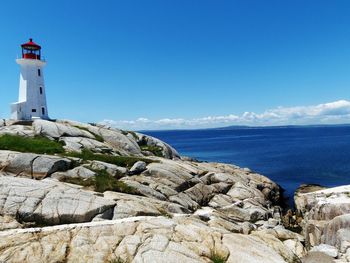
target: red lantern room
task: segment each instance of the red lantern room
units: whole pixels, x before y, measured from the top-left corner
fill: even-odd
[[[41,46],[33,42],[32,38],[30,38],[28,42],[21,45],[22,49],[22,58],[27,59],[36,59],[40,60],[41,54]]]

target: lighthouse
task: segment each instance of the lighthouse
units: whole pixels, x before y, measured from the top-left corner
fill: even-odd
[[[28,42],[21,45],[22,51],[22,58],[16,59],[16,63],[20,65],[19,97],[18,102],[11,104],[11,118],[15,120],[30,120],[38,118],[45,119],[49,119],[46,98],[44,79],[43,69],[46,63],[41,57],[41,46],[33,42],[30,38]]]

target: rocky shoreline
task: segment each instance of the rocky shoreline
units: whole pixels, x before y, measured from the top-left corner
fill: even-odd
[[[19,122],[0,120],[0,262],[215,262],[350,262],[350,232],[349,228],[350,188],[346,186],[338,188],[323,189],[303,187],[295,194],[296,212],[283,215],[281,205],[281,188],[268,178],[248,169],[226,164],[201,162],[180,156],[171,146],[155,138],[138,133],[109,128],[104,126],[67,121],[49,121]],[[290,231],[302,228],[302,233]],[[8,136],[3,143],[1,136]],[[47,149],[41,149],[43,144],[47,145]],[[23,139],[25,143],[16,143]]]

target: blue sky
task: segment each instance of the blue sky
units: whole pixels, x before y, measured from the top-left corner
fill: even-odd
[[[19,45],[31,37],[43,47],[43,53],[48,62],[45,73],[49,112],[52,118],[71,119],[86,122],[104,122],[132,129],[147,128],[167,128],[206,127],[236,124],[248,124],[252,125],[326,123],[348,122],[348,105],[350,98],[350,1],[297,1],[262,1],[258,0],[224,1],[189,0],[113,1],[67,1],[36,1],[30,4],[26,1],[16,1],[4,0],[1,5],[0,14],[1,40],[0,45],[2,56],[0,63],[0,117],[9,118],[9,104],[17,100],[19,69],[14,60],[20,53]],[[280,114],[281,106],[284,112],[293,112],[293,117],[284,114],[275,121],[265,113],[274,112]],[[310,114],[305,109],[324,109],[318,112],[322,115],[304,118]],[[208,118],[220,119],[224,121],[197,123]],[[303,109],[301,113],[294,114],[296,109]]]

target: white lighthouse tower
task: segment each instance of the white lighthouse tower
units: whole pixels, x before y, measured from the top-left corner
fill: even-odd
[[[47,63],[41,59],[41,47],[35,43],[31,39],[26,43],[21,45],[22,49],[22,58],[15,60],[20,66],[19,98],[18,102],[11,104],[11,118],[17,120],[31,120],[36,118],[49,119],[48,114],[46,99],[45,87],[43,73],[43,68]]]

